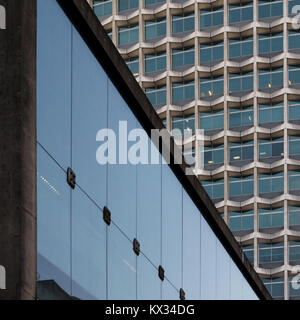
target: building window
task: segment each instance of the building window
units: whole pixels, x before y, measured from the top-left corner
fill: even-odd
[[[200,115],[200,129],[207,130],[212,130],[223,129],[224,127],[224,110],[220,110],[216,111],[206,112],[201,112]]]
[[[259,19],[261,19],[273,17],[279,17],[283,15],[283,5],[282,0],[260,0],[258,4],[259,6]]]
[[[172,18],[172,32],[173,34],[185,32],[194,30],[194,14],[193,12],[191,13],[179,15],[173,15]]]
[[[300,242],[298,241],[289,241],[289,264],[291,265],[300,264]]]
[[[120,27],[119,30],[119,45],[123,45],[131,43],[134,43],[139,41],[139,28],[138,24],[133,24],[135,25],[132,25],[124,27]]]
[[[159,19],[149,20],[145,22],[145,40],[148,40],[165,36],[166,34],[166,18],[163,18]]]
[[[259,89],[269,89],[279,87],[283,87],[283,69],[281,66],[280,68],[268,69],[260,69],[259,72]]]
[[[224,58],[224,41],[216,43],[200,44],[200,63],[211,61],[216,61],[225,59]]]
[[[145,56],[145,72],[148,73],[149,73],[157,71],[166,70],[166,52],[159,52],[161,53],[147,54]]]
[[[254,145],[253,141],[250,141],[246,142],[236,143],[230,142],[229,147],[230,145],[230,162],[238,161],[243,160],[253,160],[254,154]]]
[[[125,11],[127,10],[139,8],[139,1],[137,0],[119,0],[118,2],[119,6],[118,9],[119,7],[119,12]]]
[[[238,57],[238,58],[242,57],[251,56],[253,55],[253,38],[251,35],[251,37],[235,39],[230,39],[229,42],[229,57],[230,59]]]
[[[277,299],[285,297],[284,296],[284,278],[263,278],[262,280],[267,289],[272,297]]]
[[[229,113],[229,127],[232,128],[237,127],[248,126],[253,124],[254,115],[253,110],[253,105],[248,107],[234,108],[230,108]]]
[[[188,81],[186,82],[181,82],[173,83],[172,86],[172,101],[173,103],[181,101],[186,101],[195,99],[194,98],[194,81]]]
[[[166,86],[164,85],[162,86],[158,86],[150,88],[146,88],[145,91],[147,96],[149,100],[152,104],[153,106],[164,105],[166,104]]]
[[[252,91],[253,89],[253,71],[245,73],[230,73],[229,76],[229,93],[245,91]]]
[[[132,73],[135,77],[139,76],[139,57],[135,57],[131,58],[125,59],[125,61],[128,67]]]
[[[112,0],[102,0],[98,1],[94,1],[94,11],[96,15],[96,16],[100,18],[104,16],[111,15],[112,13]]]
[[[299,13],[297,10],[297,12],[293,12],[293,7],[295,7],[295,6],[300,4],[299,1],[300,0],[288,0],[288,11],[289,15],[295,15]]]
[[[254,212],[253,210],[249,210],[251,211],[230,212],[230,230],[232,231],[249,230],[253,230],[254,228]]]
[[[194,65],[195,61],[194,54],[194,47],[184,47],[186,48],[178,49],[173,49],[172,52],[172,68],[180,67],[181,66]]]
[[[294,191],[300,191],[300,171],[290,171],[288,172],[289,184],[289,192]]]
[[[244,253],[247,257],[250,263],[253,264],[254,264],[254,246],[252,245],[248,245],[246,246],[242,246],[242,249]]]
[[[224,77],[223,75],[218,77],[204,78],[200,78],[200,97],[202,98],[209,97],[215,95],[221,94],[222,95],[224,91]]]
[[[150,6],[154,4],[160,3],[164,3],[166,1],[164,0],[145,0],[145,6]]]
[[[284,143],[283,136],[282,138],[272,139],[260,139],[259,142],[259,160],[272,158],[275,157],[281,157],[281,159],[284,155]]]
[[[290,206],[289,207],[289,226],[299,226],[300,224],[300,207]]]
[[[288,101],[289,109],[289,121],[295,120],[299,120],[300,118],[300,101]]]
[[[289,50],[296,49],[300,49],[300,32],[295,30],[289,30],[288,33],[288,46]]]
[[[289,65],[288,67],[289,79],[289,86],[292,87],[296,84],[299,84],[300,82],[300,67],[298,66],[293,66]]]
[[[278,173],[263,174],[259,174],[259,192],[260,196],[262,194],[276,192],[283,192],[284,190],[284,175],[283,171]]]
[[[283,50],[283,34],[281,31],[280,33],[270,34],[260,34],[259,37],[258,53],[261,54],[269,53],[274,52],[282,52]]]
[[[223,164],[224,162],[224,146],[223,144],[221,145],[215,145],[205,146],[204,149],[204,165],[219,164]]]
[[[283,208],[269,209],[260,209],[258,210],[259,218],[259,229],[263,229],[279,227],[283,227],[284,225],[284,208],[282,207]]]
[[[186,131],[189,133],[194,134],[195,132],[195,119],[194,114],[190,115],[184,115],[181,117],[172,117],[172,134],[176,137],[183,136]]]
[[[289,136],[289,156],[300,155],[300,136]]]
[[[282,242],[280,243],[260,243],[259,246],[259,261],[260,265],[264,264],[275,263],[284,263],[284,243]]]
[[[254,179],[253,175],[249,175],[251,176],[230,177],[229,179],[230,187],[230,197],[243,196],[253,196],[254,183]]]
[[[229,7],[229,23],[234,23],[253,20],[253,3],[251,2],[247,3],[239,2],[241,3],[234,4],[230,4]]]
[[[212,8],[212,7],[208,9],[201,9],[200,12],[200,29],[204,29],[208,27],[210,27],[222,25],[224,24],[224,11],[223,7],[217,8]]]
[[[283,102],[278,102],[280,103],[268,104],[259,104],[259,124],[269,123],[276,122],[282,122],[284,119],[284,113]]]
[[[211,199],[223,199],[224,197],[224,179],[219,179],[221,180],[214,180],[206,181],[202,181],[202,185]]]
[[[298,274],[295,274],[289,277],[289,298],[295,300],[300,300],[300,290],[298,289],[299,279],[294,277]],[[294,285],[297,284],[297,286]]]

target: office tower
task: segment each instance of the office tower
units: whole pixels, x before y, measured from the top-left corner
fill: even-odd
[[[221,1],[175,1],[147,0],[141,1],[129,0],[109,1],[94,1],[94,10],[132,72],[169,130],[176,128],[189,130],[193,133],[190,154],[196,155],[195,172],[238,241],[275,299],[298,299],[300,294],[292,285],[292,279],[298,272],[300,261],[300,87],[300,36],[296,19],[299,1],[266,0],[246,1],[225,0]],[[197,129],[205,130],[204,164],[200,162],[201,149],[198,137],[195,133]]]

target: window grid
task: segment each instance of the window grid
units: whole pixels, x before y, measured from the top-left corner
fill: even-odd
[[[259,209],[259,229],[282,227],[284,226],[284,208],[278,208],[274,209]]]
[[[229,51],[229,59],[240,57],[251,56],[253,55],[253,38],[251,35],[251,37],[236,39],[229,39],[228,49]]]
[[[230,5],[229,6],[229,23],[235,23],[245,21],[249,21],[253,20],[253,3],[251,2],[247,3],[241,3]]]
[[[145,57],[145,73],[147,73],[164,70],[166,69],[166,52],[159,52],[161,53],[150,54],[146,54]]]
[[[238,231],[253,230],[254,226],[254,212],[253,210],[249,210],[251,211],[230,212],[230,227],[231,231]]]
[[[173,49],[172,52],[172,68],[181,67],[179,66],[193,65],[195,60],[194,55],[195,52],[194,47],[184,47],[186,48],[178,49]]]
[[[284,190],[284,175],[283,171],[278,173],[270,174],[259,174],[258,178],[259,182],[259,193],[262,194],[274,192],[283,192]]]
[[[269,263],[284,263],[284,243],[282,242],[280,243],[260,243],[259,246],[259,260],[260,264]]]

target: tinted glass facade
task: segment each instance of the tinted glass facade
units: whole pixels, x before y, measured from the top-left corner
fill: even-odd
[[[118,132],[120,121],[127,121],[128,131],[142,127],[117,89],[76,29],[65,15],[55,0],[38,0],[38,7],[37,140],[38,262],[38,284],[41,289],[49,282],[54,283],[67,294],[80,299],[179,299],[179,289],[184,288],[187,299],[257,299],[255,293],[170,168],[160,157],[160,164],[154,165],[131,164],[121,165],[99,165],[95,159],[100,143],[98,130],[108,128]],[[76,184],[73,189],[65,180],[70,167],[76,175]],[[138,239],[140,246],[140,255],[133,251],[133,239]],[[106,223],[102,217],[107,213],[106,207],[111,212],[111,224]],[[157,276],[160,265],[164,268],[165,276],[163,281]],[[56,46],[59,51],[58,55],[51,54],[50,47]],[[40,291],[39,299],[48,298]],[[149,147],[152,142],[147,137]]]

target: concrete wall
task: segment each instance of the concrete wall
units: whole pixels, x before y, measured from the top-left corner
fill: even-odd
[[[0,156],[0,264],[6,268],[6,290],[0,290],[0,299],[33,299],[35,295],[36,260],[36,150],[35,142],[36,138],[36,43],[36,0],[0,0],[0,6],[6,7],[6,29],[0,31]]]

